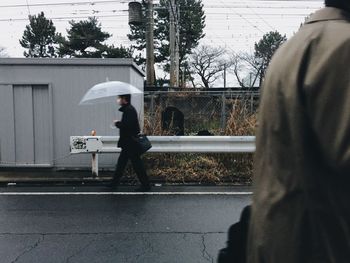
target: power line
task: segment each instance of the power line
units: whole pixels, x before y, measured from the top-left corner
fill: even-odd
[[[246,18],[242,16],[242,15],[238,13],[233,9],[233,8],[227,7],[231,10],[247,22],[252,26],[258,30],[263,33],[263,31],[256,25],[255,25],[250,21]],[[223,1],[224,0],[220,0],[220,2],[224,5],[225,5]]]
[[[128,3],[128,1],[122,0],[103,0],[101,1],[92,1],[72,2],[66,2],[46,3],[40,3],[28,4],[24,4],[4,5],[0,5],[0,8],[21,8],[29,6],[30,7],[50,6],[62,6],[67,5],[71,6],[80,5],[92,5],[90,6],[101,4],[119,3],[121,4]]]
[[[26,0],[27,8],[29,17],[31,15],[30,10],[29,4],[28,0]]]
[[[48,17],[48,19],[55,20],[64,20],[85,19],[88,17],[86,16],[69,16],[65,17]],[[10,22],[21,21],[25,21],[28,19],[26,18],[11,18],[7,19],[0,19],[0,22]],[[115,15],[104,15],[102,16],[94,16],[98,18],[111,17],[115,17]],[[127,17],[127,15],[120,15],[118,16],[123,16]]]
[[[290,13],[266,13],[260,15],[262,16],[307,16],[310,14],[308,13],[292,13],[288,12]],[[240,13],[236,12],[235,14],[224,12],[217,12],[213,13],[207,12],[206,15],[222,15],[220,16],[224,15],[229,17],[233,17],[239,14],[241,18],[242,15],[247,16],[255,16],[255,14],[249,13]]]
[[[207,18],[207,22],[211,21],[210,22],[210,26],[218,23],[222,24],[221,20],[225,20],[229,21],[235,19],[242,19],[252,26],[257,29],[263,34],[263,30],[259,28],[256,24],[248,19],[248,18],[255,14],[242,12],[238,12],[234,10],[232,5],[227,4],[225,5],[223,1],[221,1],[220,10],[217,12],[213,12],[215,7],[217,6],[213,5],[208,8],[204,6],[205,11],[209,9],[209,12],[206,12]],[[117,0],[105,0],[103,1],[94,1],[72,2],[44,3],[33,4],[23,5],[10,5],[15,7],[36,6],[44,6],[67,5],[93,5],[97,4],[110,3],[123,4],[129,1]],[[102,14],[114,11],[114,10],[100,10],[94,9],[89,12],[92,12],[91,16],[94,16],[102,20],[107,22],[111,22],[115,21],[122,22],[122,20],[116,20],[116,15],[100,15]],[[309,14],[287,13],[289,14],[273,13],[266,13],[261,15],[257,14],[254,16],[260,16],[260,20],[265,21],[264,23],[267,24],[266,18],[281,17],[281,18],[288,17],[303,17]],[[67,16],[63,15],[59,16],[50,18],[50,19],[62,22],[67,20],[68,21],[72,19],[86,19],[88,15],[84,16],[75,16],[69,15]],[[1,18],[0,22],[8,22],[27,21],[27,18]],[[224,12],[219,11],[224,8],[227,9],[227,7],[235,12],[235,14]],[[239,4],[245,8],[251,10],[253,5],[242,5],[242,3],[237,1],[238,2],[233,2]],[[271,1],[260,1],[258,2],[270,4],[265,8],[271,8]],[[128,14],[118,13],[118,17],[122,19]],[[289,8],[294,10],[298,9],[303,9],[295,6]],[[127,10],[115,10],[117,12],[123,12]],[[111,20],[106,20],[109,18],[115,18]],[[228,3],[232,3],[232,1],[227,1]],[[79,11],[80,10],[76,10],[78,15]],[[51,10],[51,12],[55,12],[55,10]],[[122,25],[119,29],[123,29]],[[226,19],[221,17],[226,16]],[[226,29],[231,31],[231,28]],[[211,16],[217,16],[214,18]],[[125,28],[128,28],[126,24]],[[90,11],[88,10],[82,10],[85,11]],[[272,29],[273,26],[270,25]]]
[[[26,7],[30,6],[30,7],[53,6],[74,6],[87,5],[91,6],[103,4],[125,4],[129,2],[124,0],[102,0],[100,1],[93,1],[71,2],[67,2],[45,3],[24,4],[6,5],[0,5],[0,8],[17,8]],[[265,5],[267,6],[259,5],[254,5],[244,4],[238,3],[238,5],[229,5],[225,4],[225,6],[219,5],[204,5],[204,9],[218,9],[237,8],[241,9],[250,8],[275,9],[299,9],[306,10],[308,9],[313,10],[322,7],[322,5],[318,5],[314,7],[308,6],[282,6],[284,5],[277,6]],[[190,9],[193,7],[186,7],[186,9]],[[267,2],[271,5],[271,0]]]
[[[220,19],[220,20],[228,18],[228,17],[231,19],[237,17],[238,13],[241,20],[243,15],[249,17],[254,16],[267,17],[280,16],[291,17],[296,16],[294,17],[303,16],[307,16],[311,13],[289,13],[291,12],[285,13],[268,13],[258,14],[255,12],[245,13],[247,12],[242,12],[233,14],[228,12],[205,12],[206,16],[211,18],[209,19],[213,19],[212,15],[217,17],[214,19]],[[73,10],[67,14],[73,14],[73,15],[81,13],[90,13],[90,15],[93,15],[98,16],[98,14],[110,13],[117,14],[122,16],[126,16],[126,10],[108,9],[110,10],[98,10],[94,9],[90,10],[86,9],[87,10]],[[51,13],[53,12],[57,14],[56,10],[49,9],[44,11]],[[226,18],[223,18],[224,15]]]
[[[322,7],[320,6],[314,6],[316,7],[308,6],[284,6],[282,5],[278,6],[264,5],[266,6],[261,5],[259,6],[255,5],[251,5],[245,4],[247,5],[238,4],[240,5],[226,5],[225,9],[226,8],[236,8],[243,9],[247,8],[264,9],[292,9],[309,10],[313,10],[316,8]],[[224,6],[218,5],[215,6],[211,5],[205,5],[204,8],[207,9],[222,9],[223,7]]]
[[[251,8],[249,9],[256,15],[269,27],[273,30],[275,30],[275,28],[270,24],[261,16],[257,13]]]

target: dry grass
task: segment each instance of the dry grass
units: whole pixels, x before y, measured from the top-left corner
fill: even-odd
[[[153,180],[157,180],[164,181],[168,183],[193,183],[193,182],[205,184],[238,183],[250,184],[253,166],[253,154],[162,154],[148,153],[143,157],[149,174]],[[251,114],[245,104],[237,100],[230,102],[233,107],[227,119],[227,124],[224,130],[213,130],[215,134],[223,134],[229,136],[235,136],[254,135],[257,122],[256,114]],[[153,116],[145,114],[144,132],[149,135],[170,135],[164,133],[161,128],[161,108],[157,107]],[[131,170],[129,166],[127,174],[132,177]]]
[[[149,173],[153,179],[157,179],[169,183],[196,183],[209,184],[232,183],[249,183],[252,169],[250,160],[251,156],[246,156],[234,154],[153,154],[145,154],[144,159]]]
[[[164,134],[163,133],[161,125],[161,115],[162,111],[161,107],[157,106],[154,113],[152,116],[149,112],[145,112],[143,132],[148,135],[160,136]]]
[[[257,114],[249,112],[245,104],[240,101],[236,100],[232,104],[232,108],[228,117],[226,127],[224,131],[224,135],[231,136],[250,136],[255,135],[255,131],[257,126]]]

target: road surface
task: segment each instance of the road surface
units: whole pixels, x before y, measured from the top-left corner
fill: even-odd
[[[146,195],[127,192],[131,189],[120,189],[121,193],[109,192],[108,187],[23,187],[14,186],[0,188],[0,262],[33,263],[79,262],[89,263],[120,262],[167,263],[216,262],[218,250],[225,246],[227,231],[228,227],[237,220],[243,207],[251,202],[250,188],[236,188],[232,187],[218,188],[183,187],[179,188],[159,187],[153,192]]]

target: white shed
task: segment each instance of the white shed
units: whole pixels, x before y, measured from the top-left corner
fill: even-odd
[[[131,59],[42,59],[20,58],[0,58],[0,167],[11,167],[16,166],[33,167],[74,168],[89,167],[91,157],[87,155],[69,156],[69,137],[73,135],[90,135],[91,130],[95,129],[98,135],[117,135],[117,130],[110,127],[112,120],[120,117],[117,105],[110,104],[87,106],[79,106],[78,103],[87,90],[96,84],[107,80],[127,82],[142,90],[144,85],[144,72],[135,65]],[[100,166],[105,168],[114,167],[116,160],[116,155],[100,156]],[[132,102],[142,117],[143,109],[143,97],[141,96]]]

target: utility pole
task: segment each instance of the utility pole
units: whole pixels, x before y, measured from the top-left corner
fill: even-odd
[[[249,88],[253,87],[252,86],[252,74],[250,71],[249,76]]]
[[[170,86],[173,87],[178,87],[179,85],[179,14],[178,9],[176,4],[176,0],[170,0],[169,3],[170,28],[170,82]]]
[[[224,88],[228,87],[227,86],[227,78],[226,80],[227,76],[226,73],[227,69],[226,62],[224,65]]]
[[[183,67],[181,77],[182,86],[180,87],[185,88],[186,87],[185,78],[185,72],[186,68],[184,67]]]
[[[155,77],[154,62],[155,64],[154,55],[154,11],[153,0],[148,0],[147,5],[146,29],[146,72],[147,70],[146,82],[147,86],[155,86]]]

